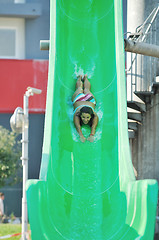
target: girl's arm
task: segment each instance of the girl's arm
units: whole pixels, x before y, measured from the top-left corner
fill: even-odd
[[[82,130],[81,132],[80,120],[79,116],[75,114],[74,117],[74,122],[76,129],[79,134],[80,138],[82,142],[85,142],[86,139],[83,135]]]
[[[98,118],[97,114],[95,114],[92,125],[91,130],[91,134],[90,135],[87,139],[88,141],[93,142],[94,141],[94,137],[96,129],[98,122]]]
[[[91,135],[95,135],[96,128],[98,123],[98,117],[96,113],[95,116],[94,116],[92,125],[91,130]]]

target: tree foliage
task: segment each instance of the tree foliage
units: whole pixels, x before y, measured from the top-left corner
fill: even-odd
[[[21,153],[20,148],[20,142],[17,141],[17,136],[14,132],[10,132],[10,131],[0,126],[0,188],[7,184],[8,185],[14,184],[18,182],[19,180],[19,176],[18,171],[19,171],[21,167],[20,158]]]

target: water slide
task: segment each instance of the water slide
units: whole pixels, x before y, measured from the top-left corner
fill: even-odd
[[[158,187],[156,180],[144,180],[136,181],[133,170],[130,154],[128,136],[126,100],[126,88],[122,20],[122,0],[51,0],[51,10],[49,70],[44,138],[41,168],[39,180],[28,180],[27,185],[27,191],[28,209],[32,235],[32,240],[140,240],[152,240],[154,234]],[[87,74],[91,84],[91,89],[97,100],[96,110],[99,120],[94,142],[81,143],[73,122],[73,109],[71,98],[75,90],[75,85],[78,74]],[[90,129],[86,127],[81,129],[86,137],[90,134]]]

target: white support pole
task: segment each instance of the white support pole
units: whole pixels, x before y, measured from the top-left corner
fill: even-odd
[[[35,94],[41,94],[42,90],[40,89],[29,87],[28,86],[27,90],[24,95],[23,100],[23,109],[19,107],[17,108],[16,109],[10,120],[10,124],[13,131],[20,134],[22,133],[22,138],[21,143],[22,141],[22,157],[21,157],[23,169],[23,183],[22,202],[22,235],[21,240],[27,240],[28,221],[27,208],[26,186],[26,183],[28,179],[28,156],[29,130],[29,116],[28,109],[29,97],[34,95]],[[23,118],[22,116],[23,114]]]
[[[22,205],[22,240],[27,240],[27,227],[28,221],[27,210],[27,206],[26,189],[26,182],[28,179],[28,98],[29,98],[25,93],[23,101],[24,118],[23,123],[22,140],[22,157],[23,175],[23,188]]]
[[[28,221],[27,206],[26,187],[26,183],[28,179],[28,154],[29,132],[29,118],[28,107],[29,97],[34,95],[35,94],[41,94],[42,90],[30,87],[28,87],[27,90],[24,95],[23,102],[23,117],[22,136],[22,157],[21,157],[23,169],[23,187],[22,206],[22,236],[21,240],[27,240]]]

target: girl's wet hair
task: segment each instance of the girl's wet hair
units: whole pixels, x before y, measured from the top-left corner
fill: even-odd
[[[94,113],[92,109],[89,107],[85,106],[81,108],[79,113],[80,119],[80,125],[84,124],[83,123],[81,119],[82,112],[83,113],[87,113],[91,115],[91,118],[88,124],[88,125],[92,126],[92,122],[94,117]]]

